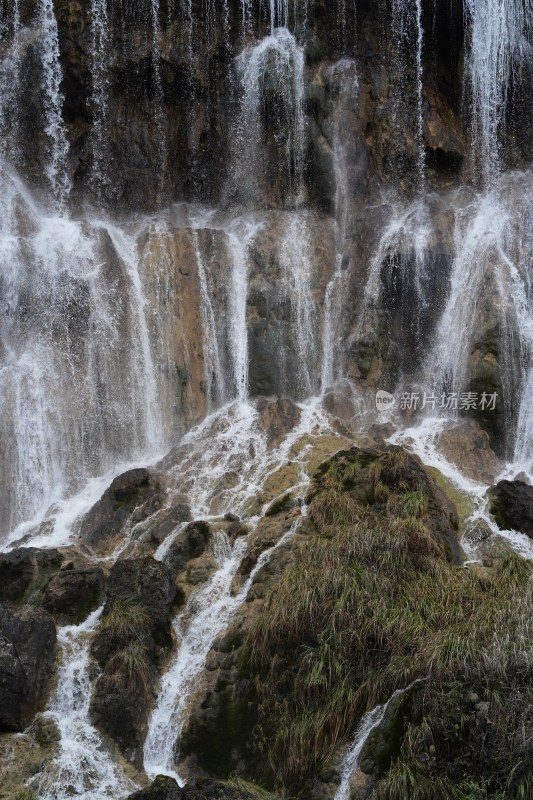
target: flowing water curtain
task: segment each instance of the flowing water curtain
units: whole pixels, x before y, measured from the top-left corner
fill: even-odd
[[[4,9],[4,13],[0,20],[0,42],[4,51],[3,57],[0,63],[0,154],[3,160],[16,167],[19,154],[19,97],[21,86],[21,68],[22,58],[20,37],[21,31],[19,0],[14,0],[10,13],[8,9]]]
[[[90,44],[89,59],[91,78],[91,85],[90,106],[92,111],[91,144],[92,157],[91,176],[97,198],[101,200],[109,186],[109,178],[107,172],[107,168],[110,157],[109,137],[111,133],[110,126],[110,93],[109,76],[112,56],[111,47],[111,33],[109,23],[108,0],[91,0],[90,17]]]
[[[424,111],[424,70],[423,61],[425,36],[422,15],[422,0],[392,0],[392,41],[394,58],[396,62],[391,90],[393,94],[394,118],[396,126],[394,149],[393,155],[397,166],[397,177],[401,180],[414,166],[415,182],[415,190],[419,193],[423,193],[425,180]],[[409,140],[411,135],[414,143],[412,156],[409,152],[410,147]]]
[[[306,131],[304,108],[304,53],[292,34],[281,27],[255,45],[245,49],[237,59],[237,69],[241,91],[239,115],[234,133],[234,141],[230,195],[245,203],[261,201],[265,193],[272,191],[280,193],[284,200],[296,204],[302,201],[304,189],[303,180]]]
[[[61,85],[63,77],[60,56],[58,27],[52,0],[39,0],[38,16],[41,29],[39,42],[42,76],[41,90],[45,124],[45,133],[47,141],[45,167],[47,179],[58,209],[63,209],[71,188],[71,180],[68,168],[69,144],[62,114],[64,101]]]
[[[11,473],[10,488],[1,522],[5,532],[36,516],[42,515],[51,503],[78,490],[89,477],[106,472],[112,465],[157,452],[161,444],[157,394],[145,316],[145,305],[139,278],[135,242],[125,246],[120,234],[103,224],[89,225],[43,214],[17,182],[6,183],[4,192],[0,252],[3,297],[9,306],[0,323],[1,351],[2,449]],[[20,235],[29,228],[32,237]]]
[[[465,0],[465,7],[469,45],[466,60],[466,96],[469,100],[475,169],[484,185],[489,185],[500,172],[503,156],[502,147],[506,130],[506,118],[509,97],[513,81],[517,78],[521,65],[528,64],[530,70],[533,59],[533,0]]]

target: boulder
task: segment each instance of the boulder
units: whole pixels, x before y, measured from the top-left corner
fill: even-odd
[[[99,552],[115,545],[132,513],[137,509],[136,522],[140,521],[156,511],[162,505],[161,486],[156,476],[147,469],[137,468],[116,477],[98,502],[91,508],[82,521],[79,532],[82,542]],[[143,512],[138,508],[143,506]]]
[[[0,554],[0,601],[20,602],[31,592],[32,584],[37,583],[42,584],[48,573],[53,570],[57,570],[61,565],[63,557],[57,550],[41,550],[29,547],[30,548],[18,548],[10,552]]]
[[[92,642],[91,652],[103,671],[96,682],[90,708],[91,717],[95,725],[116,741],[126,756],[138,766],[142,767],[142,746],[146,730],[146,726],[161,663],[173,642],[171,625],[173,605],[176,589],[170,570],[163,564],[150,557],[139,559],[128,559],[117,562],[112,569],[106,583],[106,603],[99,628]]]
[[[155,779],[151,785],[129,796],[126,800],[255,800],[262,792],[239,786],[238,781],[231,785],[206,779],[199,779],[194,786],[190,784],[181,789],[173,778],[161,775]]]
[[[54,574],[44,589],[42,605],[55,617],[60,624],[79,623],[98,607],[103,592],[105,579],[103,570],[97,566],[90,566],[69,564],[67,567]]]
[[[500,529],[506,530],[511,529],[526,534],[533,539],[533,487],[517,480],[513,481],[503,480],[489,490],[489,509]]]
[[[474,419],[466,418],[455,425],[444,430],[438,435],[437,444],[447,459],[459,468],[463,474],[475,481],[490,484],[494,482],[496,476],[501,470],[502,464],[491,448],[489,436]]]
[[[54,670],[56,646],[56,633],[54,621],[49,615],[25,606],[15,612],[3,604],[0,604],[0,731],[23,731],[31,721],[37,712],[43,709],[49,693]]]
[[[182,571],[190,560],[197,558],[204,554],[211,537],[211,530],[209,524],[203,521],[196,521],[189,524],[175,539],[170,548],[165,561],[172,573],[177,574]]]
[[[283,399],[272,401],[265,399],[260,399],[257,404],[257,408],[260,416],[262,426],[267,438],[268,445],[272,447],[277,445],[299,424],[301,416],[301,410],[292,401]]]

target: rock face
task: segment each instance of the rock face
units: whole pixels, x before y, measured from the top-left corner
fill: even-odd
[[[474,480],[490,484],[494,482],[495,477],[502,468],[502,464],[491,449],[489,435],[472,419],[463,419],[460,424],[451,427],[439,434],[437,442],[445,457],[459,468],[461,472]]]
[[[146,469],[134,469],[115,478],[102,497],[85,516],[80,527],[79,535],[83,543],[99,552],[107,550],[115,544],[124,527],[134,510],[142,506],[143,510],[137,513],[137,522],[154,512],[161,504],[161,487],[156,477]]]
[[[172,643],[171,614],[176,589],[170,570],[163,564],[149,557],[142,559],[121,560],[114,565],[106,582],[106,603],[100,626],[91,644],[91,652],[103,671],[96,682],[91,705],[91,715],[94,723],[114,739],[129,758],[141,763],[141,747],[160,667],[165,655]]]
[[[199,781],[194,785],[188,785],[182,789],[172,778],[164,776],[158,776],[150,786],[129,796],[128,800],[255,800],[259,796],[255,791],[240,787],[238,782],[234,785],[225,784],[204,779]]]
[[[489,490],[489,511],[495,518],[500,529],[509,530],[516,530],[533,538],[533,487],[519,481],[509,481],[503,480]]]
[[[52,617],[25,606],[16,612],[12,611],[7,606],[0,604],[0,731],[22,731],[30,722],[37,712],[43,709],[50,691],[55,662],[56,642],[55,626]]]
[[[101,567],[89,564],[76,553],[60,552],[56,549],[48,550],[39,550],[35,548],[19,548],[6,554],[0,554],[0,600],[27,604],[50,613],[58,624],[78,624],[86,618],[89,613],[97,608],[104,588],[104,573]]]

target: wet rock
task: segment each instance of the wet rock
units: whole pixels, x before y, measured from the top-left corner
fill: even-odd
[[[79,623],[85,619],[89,613],[99,606],[104,586],[104,573],[100,567],[78,566],[70,565],[70,567],[57,572],[51,579],[44,590],[42,603],[45,609],[53,615],[60,624]]]
[[[141,559],[127,559],[114,564],[106,583],[106,603],[99,628],[91,644],[91,652],[103,671],[96,682],[90,710],[93,722],[118,743],[125,755],[140,767],[142,763],[142,749],[148,717],[161,664],[172,643],[172,608],[177,591],[170,570],[163,564],[149,557]]]
[[[10,610],[7,606],[0,604],[0,731],[22,731],[39,711],[43,709],[50,690],[55,663],[56,633],[54,622],[49,615],[26,606],[14,611]]]
[[[18,548],[8,553],[0,554],[0,600],[16,602],[26,599],[25,595],[30,594],[32,585],[37,584],[42,586],[50,572],[59,569],[63,560],[62,555],[56,550],[41,550],[29,547],[30,548]]]
[[[268,444],[272,447],[278,444],[299,424],[301,416],[301,411],[291,400],[279,400],[273,401],[264,399],[260,399],[257,404],[257,409],[259,413],[263,429],[266,435]]]
[[[440,433],[437,438],[437,444],[447,459],[458,467],[462,473],[475,481],[491,484],[502,468],[502,464],[490,446],[490,441],[488,433],[482,429],[474,419],[464,419],[456,426],[448,428]]]
[[[161,775],[157,777],[150,786],[134,793],[129,796],[127,800],[183,800],[183,791],[174,779],[170,777]]]
[[[170,548],[165,561],[172,573],[177,574],[185,568],[190,560],[198,558],[204,554],[206,550],[211,537],[211,530],[208,523],[201,521],[197,521],[188,525],[176,538]]]
[[[132,513],[141,506],[145,507],[142,513],[135,518],[137,522],[155,512],[162,502],[162,488],[157,476],[148,470],[143,468],[131,470],[115,478],[100,500],[88,511],[81,524],[79,534],[83,543],[99,552],[115,545]]]
[[[175,780],[166,776],[158,776],[150,786],[129,796],[127,800],[257,800],[259,790],[252,791],[240,786],[236,783],[231,785],[206,779],[198,779],[196,784],[190,784],[180,789]]]
[[[106,582],[106,604],[104,610],[104,618],[110,613],[116,601],[124,601],[141,609],[145,615],[155,641],[169,643],[171,639],[172,606],[175,595],[175,587],[171,572],[166,565],[149,557],[139,559],[127,559],[119,561],[112,568]]]
[[[489,497],[490,501],[489,508],[490,512],[494,517],[501,530],[509,529],[518,531],[533,538],[533,487],[519,481],[509,481],[503,480],[489,490]]]
[[[164,509],[151,520],[146,532],[156,544],[160,544],[175,530],[177,526],[192,520],[190,507],[184,503],[181,503],[168,509]]]

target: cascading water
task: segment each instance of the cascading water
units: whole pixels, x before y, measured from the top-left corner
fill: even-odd
[[[533,3],[529,0],[504,0],[466,0],[465,9],[470,35],[470,45],[466,62],[470,103],[475,167],[486,186],[498,175],[501,164],[501,153],[502,136],[505,131],[507,103],[513,77],[517,74],[520,66],[530,58],[533,32]]]
[[[382,722],[388,704],[378,706],[372,711],[366,714],[360,724],[357,730],[352,743],[346,754],[341,773],[341,782],[333,800],[350,800],[350,781],[358,766],[361,753],[370,733]]]
[[[191,698],[198,688],[198,682],[214,640],[226,628],[237,611],[245,601],[255,577],[269,560],[275,550],[284,545],[297,531],[302,518],[298,516],[289,529],[274,546],[262,553],[241,589],[233,595],[231,591],[233,579],[246,551],[247,540],[241,538],[231,547],[224,535],[215,539],[215,553],[218,569],[205,587],[192,595],[184,612],[177,616],[174,627],[179,646],[169,668],[163,677],[157,702],[150,719],[144,750],[144,767],[148,775],[166,774],[175,777],[182,786],[184,781],[177,771],[180,736],[187,717]],[[189,491],[195,516],[209,517],[212,511],[210,497],[218,478],[239,464],[240,481],[228,494],[222,508],[242,509],[268,477],[285,462],[294,444],[311,431],[328,430],[328,425],[317,404],[311,404],[302,408],[301,422],[276,450],[269,453],[264,439],[257,426],[257,417],[252,407],[238,404],[232,409],[214,416],[185,438],[184,444],[195,448],[178,467],[182,488],[188,488],[188,473],[190,469],[192,480]],[[302,464],[300,480],[293,490],[302,495],[309,481]],[[243,468],[247,454],[253,445],[255,460],[250,469]],[[158,556],[163,557],[168,547],[166,541]],[[298,458],[304,459],[305,449]]]
[[[112,226],[104,223],[84,224],[44,214],[18,180],[4,171],[1,228],[2,293],[7,312],[2,319],[2,385],[4,462],[12,474],[10,495],[2,519],[2,529],[9,531],[33,517],[39,519],[53,502],[76,492],[88,477],[106,472],[113,464],[132,461],[141,455],[155,454],[161,445],[160,426],[151,353],[148,338],[142,289],[139,279],[135,242]],[[39,313],[38,324],[27,324],[28,303]],[[112,279],[103,266],[107,257],[117,267]],[[125,356],[122,365],[117,369],[115,347]],[[122,294],[119,298],[115,281],[119,282]]]
[[[304,54],[291,33],[285,28],[278,28],[254,46],[246,49],[236,60],[242,90],[241,109],[234,136],[233,173],[230,182],[229,196],[248,202],[258,198],[260,189],[270,170],[285,176],[288,192],[294,205],[302,200],[305,137],[304,94]],[[267,144],[267,122],[270,129],[270,144],[276,145],[269,164],[262,165],[261,146]],[[264,119],[265,102],[269,105],[270,111]],[[281,130],[275,131],[278,124]]]
[[[45,131],[48,142],[48,149],[45,167],[50,188],[59,207],[63,206],[70,190],[70,178],[68,172],[68,161],[69,146],[62,115],[62,109],[64,100],[61,88],[62,74],[59,49],[58,29],[52,0],[40,0],[39,15],[42,32],[41,39],[41,58],[43,77],[42,91],[45,120]]]
[[[392,29],[395,54],[398,64],[398,70],[396,78],[403,81],[413,73],[415,98],[415,114],[412,120],[409,100],[406,99],[405,86],[400,85],[396,88],[394,101],[399,119],[407,118],[409,126],[413,131],[415,141],[416,155],[417,189],[419,193],[423,191],[425,174],[424,127],[423,105],[424,101],[423,92],[423,60],[424,32],[422,22],[422,0],[393,0],[392,9]],[[413,48],[413,40],[417,45]]]
[[[388,708],[395,699],[409,690],[421,681],[417,679],[405,689],[400,689],[395,692],[387,702],[382,705],[378,706],[364,716],[355,734],[353,741],[346,754],[341,773],[341,782],[333,800],[350,800],[350,781],[359,765],[359,760],[364,746],[371,732],[380,725],[383,720]]]
[[[344,118],[347,114],[354,113],[358,98],[358,84],[355,62],[343,59],[332,67],[330,76],[333,84],[338,86],[338,96],[339,108],[335,117],[333,136],[333,151],[335,186],[335,241],[336,249],[334,273],[326,288],[324,306],[324,315],[320,391],[323,395],[334,383],[339,374],[335,362],[335,357],[338,350],[338,325],[340,312],[343,271],[343,264],[349,207],[348,162],[345,142],[342,135]]]
[[[108,140],[110,119],[109,94],[109,74],[108,69],[110,54],[110,40],[107,0],[91,0],[91,42],[90,57],[91,79],[91,95],[90,102],[93,110],[92,143],[92,177],[97,189],[97,193],[101,194],[108,184],[106,169],[109,156]]]
[[[47,715],[55,722],[60,732],[59,753],[48,765],[38,779],[39,800],[65,800],[74,796],[82,800],[99,800],[126,794],[135,788],[119,766],[110,756],[98,732],[90,723],[89,712],[91,689],[89,645],[102,612],[103,607],[90,615],[85,622],[78,626],[68,626],[60,629],[58,637],[61,648],[61,662],[59,670],[58,684]]]
[[[294,343],[296,370],[296,396],[300,398],[309,397],[317,392],[315,353],[318,316],[312,293],[312,284],[311,265],[309,255],[309,221],[299,213],[290,219],[281,245],[280,258],[284,281],[287,287],[286,296],[290,305],[291,322],[290,330]],[[288,394],[289,376],[285,376],[282,386],[287,387],[283,393]],[[290,344],[283,351],[290,350]]]
[[[225,383],[218,345],[216,320],[211,299],[210,289],[207,275],[198,241],[198,232],[193,230],[193,239],[200,285],[204,359],[204,373],[208,402],[216,407],[221,405],[226,396]]]

